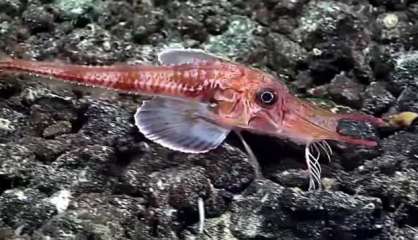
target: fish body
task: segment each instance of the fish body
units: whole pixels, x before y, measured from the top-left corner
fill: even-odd
[[[162,52],[159,56],[160,66],[137,65],[86,66],[14,59],[0,60],[0,71],[31,74],[49,77],[91,87],[99,87],[128,93],[153,96],[153,99],[144,103],[135,114],[135,122],[140,131],[149,139],[171,149],[184,152],[197,153],[206,152],[219,146],[230,132],[245,130],[260,134],[289,139],[297,143],[308,146],[316,142],[330,140],[375,147],[377,142],[340,135],[337,131],[338,120],[344,119],[363,120],[379,125],[383,124],[383,120],[371,116],[352,114],[335,114],[327,110],[319,108],[294,96],[284,84],[276,77],[257,69],[252,68],[211,55],[199,50],[181,50],[175,49]],[[312,157],[307,155],[308,168]]]

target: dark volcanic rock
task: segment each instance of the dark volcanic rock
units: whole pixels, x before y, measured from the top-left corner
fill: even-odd
[[[363,94],[363,97],[362,110],[370,114],[379,114],[384,112],[388,110],[388,109],[395,101],[396,100],[392,93],[387,90],[385,85],[383,83],[379,82],[372,82],[366,89]]]
[[[35,6],[31,5],[33,6],[28,6],[28,8],[23,12],[22,16],[24,21],[27,25],[30,30],[34,32],[36,32],[52,30],[54,21],[54,16],[50,13],[49,13],[45,7],[39,7]]]
[[[12,16],[17,15],[22,10],[23,6],[24,5],[22,1],[16,0],[1,0],[0,3],[0,7],[4,13],[8,14]]]
[[[274,239],[278,238],[293,239],[297,239],[301,235],[306,236],[312,239],[335,238],[343,235],[347,236],[351,239],[377,235],[382,229],[383,219],[381,218],[382,206],[380,199],[376,198],[359,196],[355,197],[339,192],[308,193],[293,189],[286,189],[267,181],[255,183],[247,189],[238,200],[232,204],[231,215],[232,231],[240,238],[259,238]],[[356,223],[349,226],[343,224],[347,222]],[[328,221],[323,221],[322,216],[327,216]]]
[[[398,93],[406,87],[418,87],[418,79],[417,75],[418,71],[418,55],[415,51],[411,53],[408,53],[400,55],[397,58],[394,71],[392,74],[391,81],[393,90],[396,90]]]
[[[21,229],[18,231],[25,232],[32,231],[41,226],[43,222],[55,215],[57,210],[55,206],[48,200],[46,195],[34,189],[9,189],[2,193],[0,197],[0,217],[5,224],[15,229]]]
[[[406,87],[401,93],[397,100],[398,104],[398,107],[400,111],[408,111],[417,112],[418,110],[418,94],[417,96],[418,91],[418,87]]]
[[[346,105],[358,108],[361,103],[361,93],[365,87],[356,81],[342,74],[336,76],[331,81],[327,88],[328,93],[335,101],[340,102]]]
[[[125,239],[124,225],[129,224],[134,224],[139,220],[135,220],[138,215],[143,214],[144,208],[144,201],[140,198],[134,198],[126,196],[111,196],[107,194],[89,193],[91,194],[84,194],[76,198],[70,197],[68,204],[69,210],[52,218],[48,221],[34,234],[33,239],[42,239],[49,238],[67,240],[69,235],[77,239],[84,239],[88,238],[101,239]],[[85,209],[90,209],[93,214],[86,214]],[[62,201],[66,201],[64,198]]]
[[[308,182],[303,146],[271,138],[245,134],[260,161],[265,179],[255,180],[254,170],[233,135],[216,150],[197,155],[173,152],[147,140],[134,125],[133,115],[143,98],[130,95],[60,84],[38,77],[0,73],[0,239],[59,239],[145,239],[202,239],[206,240],[245,239],[417,239],[418,188],[418,133],[416,125],[400,130],[381,131],[363,122],[341,121],[338,130],[343,135],[378,140],[379,146],[373,148],[330,142],[334,152],[330,164],[321,157],[323,191],[306,191]],[[156,63],[156,53],[167,47],[190,47],[204,49],[212,53],[277,74],[285,83],[289,82],[305,97],[331,98],[335,103],[321,99],[321,103],[340,109],[348,106],[372,114],[385,116],[398,111],[418,111],[417,24],[418,9],[416,1],[386,0],[382,1],[280,0],[247,1],[241,0],[103,1],[95,0],[0,0],[0,56],[87,64]],[[198,234],[199,219],[198,198],[203,199],[206,218],[203,234]]]
[[[56,123],[45,128],[42,134],[44,136],[42,137],[48,138],[55,137],[55,136],[67,133],[70,133],[72,129],[72,126],[70,122],[68,121],[60,121]]]

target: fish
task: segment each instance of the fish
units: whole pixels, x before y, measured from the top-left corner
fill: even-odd
[[[224,142],[229,133],[234,132],[239,136],[250,157],[250,161],[255,170],[257,178],[262,175],[256,156],[241,135],[242,131],[271,136],[280,139],[287,139],[297,144],[305,146],[305,158],[309,175],[309,190],[321,188],[320,180],[321,170],[319,159],[322,151],[331,161],[332,150],[327,141],[334,141],[370,147],[379,145],[375,140],[355,138],[338,133],[337,128],[339,120],[364,121],[379,126],[385,125],[384,119],[359,113],[337,114],[296,97],[280,78],[256,68],[246,66],[198,49],[165,49],[158,54],[158,65],[140,64],[136,65],[116,64],[104,66],[91,66],[43,61],[4,58],[0,60],[0,72],[23,73],[60,80],[89,87],[97,87],[120,92],[148,96],[152,99],[143,102],[134,115],[135,124],[141,133],[148,139],[165,147],[176,151],[195,154],[204,153],[215,149]]]

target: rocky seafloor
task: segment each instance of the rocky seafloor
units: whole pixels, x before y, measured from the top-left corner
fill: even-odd
[[[146,140],[133,125],[133,114],[141,102],[141,97],[62,84],[31,76],[7,74],[0,74],[0,239],[76,240],[109,239],[324,239],[418,239],[418,126],[414,125],[402,130],[380,130],[349,122],[342,127],[347,134],[370,135],[380,139],[379,147],[372,149],[333,143],[335,153],[330,163],[322,161],[324,191],[307,191],[308,177],[302,148],[288,142],[250,134],[245,135],[260,161],[266,180],[254,180],[254,172],[237,138],[231,135],[221,147],[206,154],[194,155],[173,152]],[[334,108],[355,110],[378,116],[404,111],[418,111],[418,1],[412,0],[229,0],[136,0],[0,0],[0,54],[14,57],[96,65],[116,63],[155,63],[155,55],[162,49],[168,47],[200,48],[227,58],[276,74],[298,95]],[[206,219],[204,233],[198,234],[198,197],[204,200]]]

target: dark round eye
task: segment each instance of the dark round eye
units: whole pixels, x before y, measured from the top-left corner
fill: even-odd
[[[274,105],[277,100],[276,92],[274,90],[270,89],[263,89],[257,93],[257,100],[261,105],[265,106],[269,106]]]

